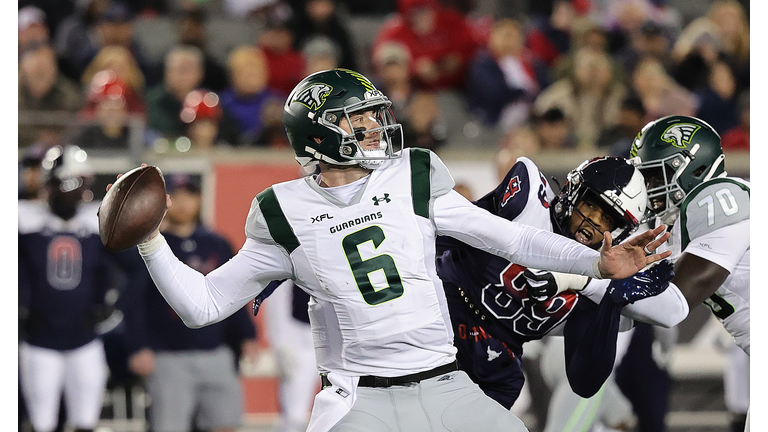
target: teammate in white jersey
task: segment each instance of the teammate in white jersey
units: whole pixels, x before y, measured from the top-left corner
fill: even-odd
[[[646,179],[648,189],[649,207],[656,215],[659,223],[670,224],[672,236],[667,244],[672,249],[676,275],[673,280],[687,299],[691,309],[703,302],[709,306],[740,347],[750,354],[750,275],[750,183],[740,178],[728,177],[724,166],[725,160],[718,133],[707,123],[697,118],[684,116],[668,116],[647,124],[633,143],[631,154]]]
[[[335,69],[314,73],[300,82],[287,98],[282,118],[298,161],[305,166],[317,165],[319,174],[275,185],[260,193],[253,202],[246,223],[246,243],[233,259],[205,276],[184,265],[172,253],[161,234],[155,233],[138,248],[159,290],[186,324],[195,328],[220,321],[249,302],[273,280],[291,279],[310,294],[309,312],[318,365],[325,387],[316,397],[308,431],[525,431],[525,426],[512,413],[488,397],[456,365],[456,351],[443,288],[435,269],[435,239],[438,234],[456,237],[466,243],[525,266],[602,278],[625,278],[670,254],[645,254],[656,250],[668,237],[661,226],[613,248],[609,232],[600,252],[558,235],[505,220],[475,206],[452,189],[455,183],[436,154],[422,149],[403,149],[401,126],[395,122],[390,101],[365,77],[351,70]]]

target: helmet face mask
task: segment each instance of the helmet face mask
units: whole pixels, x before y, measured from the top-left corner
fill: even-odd
[[[666,159],[644,163],[640,169],[645,178],[648,191],[649,209],[655,214],[660,215],[671,215],[676,212],[676,209],[686,195],[676,181],[676,176],[680,176],[672,166],[682,166],[683,161],[681,157],[674,155]]]
[[[567,175],[567,181],[552,207],[554,219],[563,234],[594,248],[598,248],[602,242],[602,233],[610,230],[614,245],[629,237],[646,218],[647,208],[647,197],[644,177],[626,159],[614,157],[601,157],[586,161]]]
[[[723,151],[720,145],[720,135],[705,122],[697,118],[685,116],[668,116],[647,124],[634,141],[631,151],[632,161],[640,170],[646,178],[648,188],[649,206],[653,212],[665,224],[673,223],[678,214],[678,208],[691,190],[699,184],[714,177],[725,176]]]
[[[602,241],[604,232],[609,231],[615,236],[620,236],[622,232],[628,225],[627,221],[617,217],[618,215],[604,201],[587,190],[583,195],[581,199],[577,199],[571,215],[567,219],[567,232],[568,236],[578,241],[591,247],[599,246]]]
[[[341,156],[357,163],[365,168],[374,168],[381,164],[384,160],[392,158],[394,153],[401,149],[402,137],[402,131],[399,124],[397,124],[389,101],[384,102],[378,101],[374,102],[365,101],[337,109],[327,109],[318,121],[319,124],[323,125],[336,132],[341,136],[340,151]],[[372,139],[378,142],[378,148],[366,149],[363,143]],[[372,122],[379,126],[371,128],[354,126],[366,121],[370,124]],[[346,124],[349,131],[345,130],[340,124]],[[363,121],[357,119],[362,117]]]
[[[283,117],[286,131],[299,163],[304,167],[320,161],[333,165],[358,165],[364,168],[373,169],[381,165],[385,160],[400,157],[403,141],[402,126],[396,122],[389,99],[376,89],[368,79],[358,73],[343,69],[334,69],[316,73],[306,78],[293,89],[286,102]],[[369,120],[366,126],[358,126],[355,117],[360,115]],[[378,148],[365,148],[369,146],[377,133]]]

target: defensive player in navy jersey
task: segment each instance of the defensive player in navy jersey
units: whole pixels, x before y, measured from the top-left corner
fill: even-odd
[[[243,410],[242,392],[237,369],[238,353],[252,358],[256,353],[256,330],[248,309],[242,308],[222,322],[199,329],[188,328],[164,299],[148,277],[147,283],[132,288],[133,305],[126,310],[126,347],[129,353],[128,367],[135,375],[145,378],[148,392],[152,402],[150,409],[150,424],[154,432],[172,432],[189,431],[193,425],[198,431],[215,432],[233,432],[240,426]],[[200,184],[188,174],[174,174],[166,177],[167,188],[174,204],[165,217],[161,229],[170,247],[183,262],[205,274],[227,261],[234,255],[232,248],[225,238],[206,228],[200,221],[202,200]]]
[[[566,354],[569,360],[568,378],[573,389],[583,397],[591,397],[601,386],[613,368],[620,312],[636,318],[670,326],[687,316],[686,302],[673,285],[659,297],[653,297],[662,291],[612,283],[583,290],[590,293],[591,301],[572,291],[549,293],[537,291],[538,286],[556,286],[555,281],[545,284],[551,273],[534,273],[522,266],[446,237],[438,237],[437,269],[445,287],[460,365],[485,392],[507,408],[511,408],[525,381],[520,365],[524,343],[552,333],[566,335]],[[568,180],[559,196],[554,194],[544,176],[529,158],[519,158],[498,187],[474,203],[478,206],[507,219],[560,233],[592,248],[600,247],[605,232],[613,233],[613,242],[621,242],[635,230],[646,213],[646,192],[642,175],[623,158],[604,157],[586,161],[568,174]],[[592,285],[587,277],[560,274],[555,276],[581,288]],[[650,270],[647,277],[663,279],[671,266],[666,263]],[[654,307],[641,304],[651,301]],[[647,297],[646,301],[629,304]],[[541,301],[531,298],[542,296]]]
[[[103,341],[99,336],[99,324],[110,304],[105,298],[107,291],[118,287],[117,266],[121,257],[110,253],[102,246],[98,231],[97,206],[90,202],[93,171],[85,151],[75,146],[57,146],[48,150],[41,163],[46,184],[42,199],[19,200],[18,273],[21,341],[19,348],[20,385],[34,432],[51,432],[58,426],[60,401],[64,394],[67,421],[76,431],[92,431],[99,421],[108,373]]]

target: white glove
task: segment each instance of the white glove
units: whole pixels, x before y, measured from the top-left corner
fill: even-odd
[[[526,279],[528,286],[528,296],[538,302],[543,302],[567,290],[576,291],[580,291],[586,286],[590,279],[586,276],[573,274],[552,272],[541,270],[532,269],[528,268],[523,274]]]

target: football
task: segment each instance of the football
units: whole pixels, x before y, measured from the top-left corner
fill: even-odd
[[[107,192],[98,209],[99,233],[103,244],[109,251],[121,251],[135,246],[144,240],[159,226],[166,211],[166,187],[164,178],[160,169],[154,166],[142,166],[127,172],[118,179]]]

